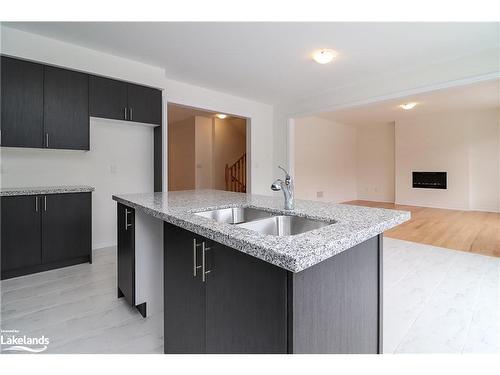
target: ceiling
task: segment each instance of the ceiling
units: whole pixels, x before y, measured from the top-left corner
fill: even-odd
[[[370,124],[385,123],[395,121],[399,119],[420,115],[450,111],[469,110],[495,108],[500,108],[500,80],[491,80],[469,85],[435,91],[410,96],[371,104],[348,108],[332,112],[321,113],[316,116],[346,124]],[[399,105],[410,102],[415,102],[419,104],[411,110],[402,110]]]
[[[146,63],[164,68],[169,78],[210,88],[272,104],[294,101],[377,76],[388,72],[417,69],[433,63],[453,60],[485,50],[498,48],[498,25],[494,23],[258,23],[138,22],[132,23],[114,22],[15,22],[2,25],[35,33]],[[332,48],[339,52],[335,63],[324,65],[313,63],[310,53],[317,48]]]

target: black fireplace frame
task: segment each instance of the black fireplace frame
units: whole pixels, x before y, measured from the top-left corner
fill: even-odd
[[[413,171],[412,174],[412,188],[433,189],[447,189],[447,172],[429,172]]]

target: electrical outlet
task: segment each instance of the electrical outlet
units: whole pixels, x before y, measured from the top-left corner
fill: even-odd
[[[322,191],[317,191],[316,196],[318,198],[323,198],[324,196],[324,192]]]
[[[116,174],[117,172],[117,166],[114,164],[113,163],[110,167],[110,173],[112,174]]]

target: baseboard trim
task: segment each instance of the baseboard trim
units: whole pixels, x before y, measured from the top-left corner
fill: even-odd
[[[396,205],[402,205],[418,207],[423,207],[441,209],[453,210],[462,211],[471,211],[485,212],[500,213],[500,209],[495,209],[473,208],[463,208],[437,205],[421,204],[413,202],[395,202]]]

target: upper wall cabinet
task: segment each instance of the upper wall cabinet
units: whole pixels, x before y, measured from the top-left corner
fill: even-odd
[[[89,98],[88,75],[83,73],[57,68],[45,66],[44,89],[44,137],[45,147],[54,149],[67,149],[90,150],[89,131]]]
[[[160,126],[162,118],[162,96],[160,90],[101,77],[90,76],[90,116],[97,117],[131,121],[152,124]]]
[[[43,65],[1,56],[1,145],[13,147],[43,147]]]
[[[128,115],[127,88],[128,83],[106,78],[94,76],[90,76],[89,80],[90,84],[90,115],[96,117],[120,120],[128,120]]]
[[[21,60],[1,55],[1,146],[83,150],[90,150],[90,116],[97,117],[146,123],[161,126],[162,120],[162,95],[160,90],[70,70]],[[157,143],[158,157],[161,161],[161,141]],[[161,140],[161,132],[155,130],[155,136]]]
[[[131,121],[161,125],[162,107],[162,98],[161,91],[147,87],[132,84],[128,84],[128,91],[129,120]]]

